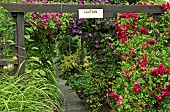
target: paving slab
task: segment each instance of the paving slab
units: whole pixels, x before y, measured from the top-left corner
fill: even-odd
[[[71,91],[71,88],[69,86],[65,85],[66,81],[67,80],[63,80],[58,77],[56,78],[58,78],[59,86],[64,96],[65,97],[61,100],[63,100],[64,112],[87,112],[89,111],[85,109],[85,104],[78,96],[75,92]]]

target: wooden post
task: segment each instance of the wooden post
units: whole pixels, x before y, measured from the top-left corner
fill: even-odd
[[[21,14],[21,12],[17,12],[16,15],[16,23],[17,21],[16,27],[17,25],[15,36],[15,41],[17,41],[18,54],[19,68],[20,66],[19,71],[18,75],[22,75],[25,71],[25,63],[23,63],[25,55],[25,48],[24,33],[24,15],[23,11]]]
[[[160,18],[158,17],[162,14],[158,13],[154,13],[153,16],[153,17],[155,21],[160,22]],[[155,35],[158,40],[158,37],[161,35],[157,32],[155,32]],[[155,26],[155,27],[159,29],[160,27],[159,28],[159,23]]]

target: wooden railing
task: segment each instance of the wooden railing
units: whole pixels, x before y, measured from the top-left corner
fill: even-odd
[[[16,29],[15,32],[15,40],[14,38],[17,47],[17,51],[16,51],[18,55],[18,63],[15,63],[20,65],[24,60],[25,52],[24,32],[24,13],[31,12],[68,12],[73,14],[73,17],[78,17],[78,9],[103,9],[104,12],[103,13],[104,18],[111,18],[115,17],[115,13],[123,13],[121,12],[128,13],[152,13],[154,16],[155,20],[159,21],[159,17],[158,16],[164,12],[161,7],[162,6],[156,6],[152,5],[146,6],[134,6],[116,5],[84,5],[58,4],[27,4],[9,3],[0,3],[0,5],[11,12],[12,16],[15,20],[16,24],[14,27]],[[25,70],[25,66],[24,63],[20,69],[19,75],[23,74]]]

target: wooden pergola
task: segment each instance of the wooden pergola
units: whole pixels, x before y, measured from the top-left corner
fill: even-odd
[[[11,12],[12,16],[15,20],[16,24],[14,27],[16,29],[15,32],[15,37],[14,41],[15,41],[17,48],[16,52],[18,55],[18,59],[16,63],[15,64],[15,69],[19,65],[24,61],[25,53],[24,31],[24,13],[31,12],[65,12],[72,13],[73,15],[73,17],[78,17],[78,9],[103,9],[103,17],[106,18],[111,18],[115,17],[115,13],[150,13],[154,15],[155,20],[159,21],[159,17],[158,16],[164,12],[161,7],[161,6],[150,5],[146,6],[135,6],[117,5],[84,5],[66,4],[28,4],[10,3],[0,3],[0,5]],[[20,69],[19,74],[20,75],[24,73],[25,69],[25,65],[23,64]],[[2,65],[6,63],[1,60],[0,64]]]

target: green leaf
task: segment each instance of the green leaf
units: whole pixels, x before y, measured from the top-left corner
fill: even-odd
[[[10,43],[10,45],[14,45],[16,43],[12,40],[8,40],[6,41]]]
[[[39,57],[31,57],[29,58],[35,60],[33,61],[38,61],[39,63]]]
[[[53,64],[49,61],[46,62],[49,63],[51,65]]]
[[[0,31],[4,31],[8,29],[4,27],[2,27],[1,26]]]
[[[37,50],[40,48],[37,47],[33,47],[30,49],[35,50],[33,49]]]
[[[26,40],[31,41],[35,41],[32,39],[30,39],[30,35],[26,35],[24,36]]]
[[[46,72],[42,70],[39,71],[39,72],[42,76],[46,76]]]
[[[33,29],[32,28],[28,28],[27,26],[26,30],[30,32],[33,32]]]

